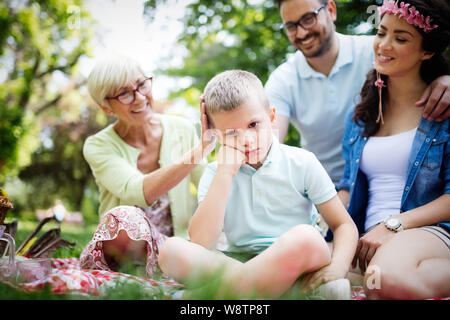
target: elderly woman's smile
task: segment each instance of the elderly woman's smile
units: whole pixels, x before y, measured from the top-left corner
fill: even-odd
[[[137,109],[131,110],[132,113],[140,113],[144,111],[149,108],[149,103],[147,102],[146,104],[141,107]]]

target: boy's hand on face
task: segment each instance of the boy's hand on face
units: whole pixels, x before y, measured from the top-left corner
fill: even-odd
[[[241,166],[245,163],[245,153],[239,150],[232,147],[226,145],[222,145],[219,150],[218,157],[218,168],[217,172],[223,174],[228,174],[234,177],[238,171]]]

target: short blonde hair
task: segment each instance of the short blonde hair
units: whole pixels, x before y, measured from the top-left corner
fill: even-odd
[[[123,87],[127,85],[131,81],[133,76],[137,73],[145,74],[139,63],[130,57],[118,55],[111,55],[98,61],[89,75],[87,83],[89,93],[93,99],[98,105],[110,107],[109,103],[106,97],[114,95]]]
[[[221,73],[212,78],[205,87],[203,96],[207,113],[212,114],[221,111],[230,111],[235,109],[245,102],[253,92],[268,110],[270,105],[261,82],[255,75],[249,72],[241,70],[229,70]]]

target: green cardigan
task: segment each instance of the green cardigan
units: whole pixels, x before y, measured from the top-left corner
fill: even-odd
[[[86,139],[83,150],[83,154],[91,169],[100,193],[100,200],[99,215],[103,214],[114,207],[123,205],[147,207],[143,191],[143,180],[145,175],[137,169],[137,162],[140,151],[123,141],[114,130],[112,124]],[[197,144],[199,140],[194,125],[189,121],[181,117],[158,114],[161,120],[163,131],[160,153],[159,165],[163,167],[175,161]],[[175,235],[188,239],[187,231],[190,219],[197,206],[196,189],[206,163],[204,158],[197,167],[176,186],[168,192],[173,225]]]

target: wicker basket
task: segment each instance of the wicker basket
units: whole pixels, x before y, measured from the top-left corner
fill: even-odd
[[[0,192],[0,224],[3,224],[6,214],[9,209],[13,208],[12,201],[5,196],[3,196]]]

